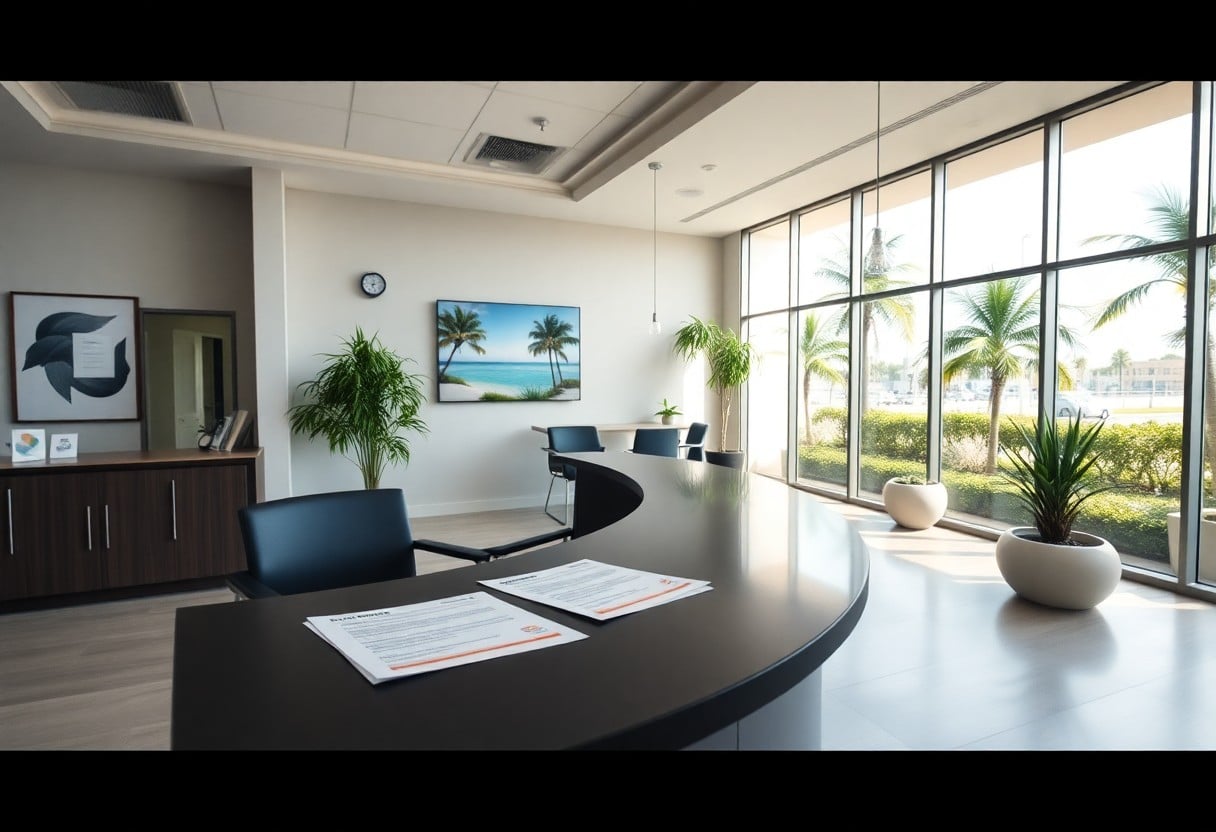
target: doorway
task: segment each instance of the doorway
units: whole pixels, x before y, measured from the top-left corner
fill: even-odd
[[[212,428],[220,418],[236,409],[235,392],[234,317],[232,313],[179,310],[143,310],[141,314],[144,356],[145,421],[143,427],[144,448],[150,450],[195,449],[201,433]]]

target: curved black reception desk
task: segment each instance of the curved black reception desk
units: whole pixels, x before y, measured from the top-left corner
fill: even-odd
[[[764,477],[699,462],[612,452],[564,456],[579,467],[572,540],[490,563],[389,582],[261,600],[181,608],[177,611],[172,696],[171,746],[175,749],[633,749],[818,747],[820,667],[852,632],[866,604],[869,574],[869,555],[858,534],[842,516],[822,506],[813,496]],[[372,685],[338,652],[302,624],[307,617],[396,606],[486,589],[476,580],[534,571],[585,558],[712,583],[713,590],[601,623],[505,594],[502,598],[588,634],[582,641]]]

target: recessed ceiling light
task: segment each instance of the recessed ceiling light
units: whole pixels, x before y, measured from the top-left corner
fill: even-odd
[[[681,188],[676,191],[677,194],[684,197],[692,198],[701,196],[705,193],[702,189],[694,188]]]
[[[717,167],[717,165],[712,163],[708,163],[701,166],[702,171],[710,172],[714,171]]]

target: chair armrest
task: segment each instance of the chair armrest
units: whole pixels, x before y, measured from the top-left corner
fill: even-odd
[[[567,539],[572,535],[572,529],[568,527],[560,529],[501,545],[490,547],[484,550],[493,558],[499,557],[552,542]]]
[[[448,543],[427,539],[415,539],[413,547],[436,553],[480,563],[487,562],[493,558],[487,550],[455,544]]]
[[[248,571],[228,574],[225,579],[228,587],[234,594],[243,599],[252,599],[272,597],[276,597],[281,594],[269,586],[259,581]]]

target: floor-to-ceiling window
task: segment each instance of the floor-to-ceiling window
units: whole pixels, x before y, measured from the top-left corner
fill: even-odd
[[[1216,443],[1216,385],[1216,316],[1207,298],[1213,211],[1211,82],[1168,82],[1119,90],[1111,97],[913,167],[875,183],[870,181],[747,233],[753,252],[744,272],[745,321],[752,342],[775,356],[781,372],[764,372],[749,385],[748,439],[758,450],[752,469],[828,494],[877,505],[886,478],[922,473],[945,483],[951,498],[946,521],[989,533],[1030,522],[1001,474],[1015,422],[1033,425],[1041,414],[1101,422],[1100,477],[1111,489],[1089,500],[1078,524],[1112,541],[1134,575],[1174,582],[1186,563],[1198,563],[1196,593],[1216,586],[1216,508],[1208,452]],[[875,224],[882,229],[888,267],[878,273],[855,261],[867,248]],[[754,286],[757,234],[766,252],[763,286]],[[796,469],[786,470],[787,436],[795,442]],[[1207,209],[1195,218],[1188,206],[1197,193]],[[898,130],[889,127],[882,141],[897,141]]]

